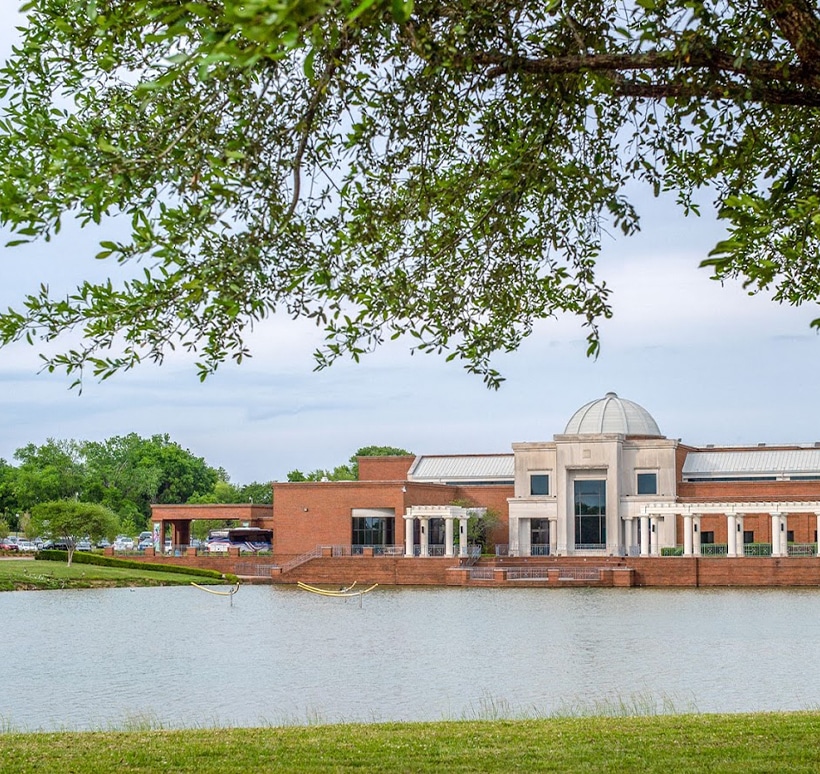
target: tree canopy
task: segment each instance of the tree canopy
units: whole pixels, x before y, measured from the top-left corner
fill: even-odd
[[[60,501],[76,501],[103,506],[116,514],[122,531],[132,533],[146,525],[152,504],[194,502],[271,503],[273,490],[269,483],[231,484],[224,470],[213,468],[204,459],[181,447],[166,434],[144,438],[131,432],[125,436],[116,436],[100,441],[83,441],[48,439],[43,445],[29,444],[15,451],[16,467],[0,459],[0,512],[15,529],[19,527],[18,516],[45,502]]]
[[[697,212],[697,191],[707,190],[729,233],[704,262],[718,279],[739,277],[752,292],[769,289],[777,301],[798,304],[818,298],[820,227],[820,13],[811,0],[573,0],[327,0],[291,4],[273,0],[95,0],[39,0],[26,3],[27,23],[22,42],[0,74],[0,220],[19,240],[50,239],[69,215],[86,225],[117,214],[130,223],[130,237],[102,243],[98,258],[121,264],[120,279],[85,283],[67,297],[53,296],[46,285],[0,317],[0,342],[51,340],[79,328],[83,344],[46,357],[47,366],[81,376],[86,369],[103,378],[180,346],[195,352],[202,378],[226,360],[246,358],[248,329],[274,312],[313,319],[327,334],[316,361],[320,368],[343,356],[358,358],[387,339],[409,336],[415,350],[446,353],[497,387],[492,354],[515,349],[543,317],[576,314],[587,330],[589,354],[599,350],[598,323],[611,314],[608,286],[595,267],[605,233],[633,234],[641,224],[628,188],[635,182],[675,194],[684,212]]]

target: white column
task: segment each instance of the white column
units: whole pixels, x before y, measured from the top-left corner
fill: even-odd
[[[640,556],[648,556],[650,552],[650,518],[647,516],[641,516],[640,525],[641,530],[640,541]]]
[[[684,547],[683,552],[684,556],[693,556],[693,519],[692,515],[687,513],[683,517],[683,539]]]
[[[467,556],[468,531],[467,528],[468,521],[467,517],[459,518],[459,556],[463,557]]]
[[[414,553],[414,520],[412,516],[408,514],[404,514],[405,526],[405,557],[413,557]]]
[[[702,552],[701,549],[701,516],[698,514],[693,514],[693,552],[695,556],[700,556]]]
[[[780,529],[781,542],[780,545],[780,556],[784,557],[788,556],[788,517],[786,513],[781,514]]]
[[[553,556],[557,554],[558,542],[558,523],[557,519],[549,519],[549,553]],[[820,526],[820,514],[818,514],[818,523]]]
[[[739,513],[736,516],[737,546],[737,555],[740,557],[745,557],[745,546],[744,533],[745,519],[744,521],[745,514]]]
[[[780,556],[780,537],[781,517],[779,513],[774,513],[774,512],[770,514],[771,516],[771,531],[772,535],[771,542],[771,556]]]
[[[518,523],[518,550],[515,556],[531,556],[531,518],[519,518]]]
[[[420,517],[420,556],[425,557],[429,556],[429,517]]]
[[[453,518],[452,516],[445,516],[445,557],[454,557],[454,541]]]
[[[512,517],[511,515],[509,525],[509,539],[508,552],[509,556],[518,556],[519,543],[518,545],[519,537],[519,521],[518,517]]]
[[[735,513],[729,513],[727,516],[727,555],[730,557],[737,557],[737,521]]]
[[[653,515],[650,519],[650,555],[657,556],[659,552],[658,549],[658,517]]]
[[[628,556],[630,547],[632,544],[632,540],[633,522],[632,518],[623,518],[623,555]]]
[[[467,516],[458,520],[458,556],[467,556]]]

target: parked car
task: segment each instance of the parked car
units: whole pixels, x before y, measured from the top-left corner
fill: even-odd
[[[137,547],[138,550],[143,551],[149,548],[153,548],[153,540],[149,539],[141,539],[138,544]]]
[[[90,552],[94,549],[93,548],[92,543],[87,539],[82,539],[77,542],[75,547],[77,551]]]
[[[133,538],[121,536],[115,540],[114,545],[114,551],[127,551],[134,550],[135,546]]]
[[[0,550],[5,551],[13,552],[19,550],[18,544],[15,539],[11,537],[7,537],[0,541]]]
[[[35,543],[29,540],[25,539],[18,539],[17,543],[18,551],[20,552],[33,553],[39,550]]]
[[[45,551],[46,550],[54,550],[69,551],[69,546],[68,541],[62,538],[47,540],[43,547]]]
[[[105,538],[101,538],[97,543],[97,548],[103,549],[110,546],[111,544],[109,540]]]

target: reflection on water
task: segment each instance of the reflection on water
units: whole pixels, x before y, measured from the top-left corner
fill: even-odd
[[[191,588],[129,589],[0,593],[3,669],[0,685],[0,726],[26,730],[123,727],[148,720],[168,726],[254,725],[316,722],[457,719],[505,714],[542,715],[626,703],[641,707],[671,705],[682,711],[742,711],[813,708],[820,704],[820,674],[810,666],[820,660],[820,590],[698,590],[379,588],[359,601],[321,597],[289,587],[244,586],[232,601]]]

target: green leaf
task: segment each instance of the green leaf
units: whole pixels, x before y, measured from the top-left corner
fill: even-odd
[[[391,0],[391,10],[393,19],[396,23],[403,24],[409,20],[413,12],[414,4],[413,0]]]
[[[349,13],[347,17],[348,21],[351,22],[357,19],[371,7],[378,0],[362,0],[362,2],[358,4],[354,10]]]

